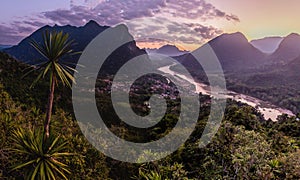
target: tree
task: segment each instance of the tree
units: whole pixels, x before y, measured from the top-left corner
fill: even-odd
[[[235,175],[234,179],[268,179],[270,173],[270,169],[268,164],[271,160],[275,158],[275,155],[272,149],[271,145],[266,139],[266,135],[253,131],[245,130],[245,127],[241,126],[236,127],[237,134],[235,134],[233,141],[233,146],[231,146],[232,160]]]
[[[73,51],[72,47],[75,41],[69,39],[69,34],[61,32],[50,32],[46,30],[43,34],[43,42],[39,43],[33,40],[30,43],[44,58],[46,60],[36,66],[36,69],[40,72],[38,76],[35,80],[32,85],[33,85],[37,82],[42,78],[43,78],[49,74],[50,82],[50,89],[48,99],[46,116],[44,124],[44,133],[45,139],[49,137],[50,133],[50,124],[52,112],[53,103],[55,87],[58,83],[58,79],[63,83],[61,84],[71,87],[70,81],[74,82],[73,72],[76,70],[74,69],[64,62],[65,60],[64,58],[69,55],[70,56],[79,53]]]
[[[32,131],[31,129],[25,130],[20,128],[12,132],[12,138],[11,138],[14,143],[14,147],[12,150],[13,153],[19,157],[22,157],[23,162],[14,166],[12,170],[23,169],[24,174],[27,179],[56,179],[56,177],[61,177],[64,179],[68,179],[66,174],[71,174],[66,164],[62,162],[66,156],[70,156],[74,154],[65,151],[67,148],[67,142],[61,140],[59,136],[55,137],[52,133],[46,140],[43,140],[43,136],[40,135],[40,131]]]

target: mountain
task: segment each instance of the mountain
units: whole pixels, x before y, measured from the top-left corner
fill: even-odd
[[[299,56],[293,60],[285,65],[284,65],[282,69],[284,70],[282,71],[285,71],[284,75],[291,74],[296,75],[296,79],[295,77],[293,80],[298,82],[300,85],[300,72],[299,74],[300,66],[300,56]]]
[[[210,41],[209,43],[215,52],[222,66],[225,71],[237,71],[246,69],[250,69],[257,68],[264,64],[265,62],[264,60],[266,55],[257,49],[250,43],[249,43],[247,39],[242,33],[238,32],[230,34],[224,34]]]
[[[256,48],[265,53],[271,54],[271,53],[275,52],[277,48],[278,48],[280,43],[282,42],[283,38],[284,37],[265,37],[265,38],[253,40],[250,43]]]
[[[238,32],[236,33],[228,34],[224,34],[215,38],[207,43],[211,46],[219,60],[225,73],[228,72],[233,73],[231,72],[236,72],[252,70],[260,67],[265,64],[265,59],[266,55],[257,49],[250,43],[242,33]],[[182,64],[188,67],[193,71],[201,70],[201,68],[195,60],[190,54],[186,54],[181,56],[176,57]]]
[[[178,56],[188,53],[188,51],[182,50],[180,50],[177,46],[173,45],[166,44],[168,45],[161,46],[160,48],[156,49],[157,48],[151,49],[146,49],[147,53],[156,53],[165,55],[170,56]]]
[[[270,56],[268,61],[273,64],[285,64],[292,61],[300,55],[300,35],[295,33],[291,33],[283,39],[281,43],[279,45],[278,49],[271,55]]]
[[[250,86],[257,87],[286,87],[282,89],[287,89],[293,87],[297,87],[297,92],[300,87],[300,75],[299,71],[300,67],[300,56],[295,59],[291,61],[286,64],[278,66],[274,66],[268,70],[264,72],[248,74],[245,75],[246,79],[247,79],[244,83]],[[240,75],[241,80],[243,76],[244,75]]]
[[[29,44],[32,39],[33,39],[38,42],[42,42],[42,34],[45,30],[52,31],[62,31],[69,34],[71,38],[75,40],[76,44],[73,49],[77,51],[82,51],[88,44],[91,40],[104,30],[108,28],[107,26],[100,26],[94,21],[89,21],[85,26],[79,27],[72,26],[68,25],[64,26],[57,26],[59,25],[50,26],[48,25],[41,28],[34,32],[28,37],[27,37],[21,41],[18,45],[12,47],[5,50],[4,51],[18,60],[30,64],[35,64],[37,60],[41,59],[42,58],[34,48]]]
[[[52,26],[45,26],[32,33],[30,36],[24,39],[17,45],[10,48],[3,50],[7,53],[18,60],[30,64],[36,64],[38,60],[42,59],[41,55],[36,51],[29,43],[32,38],[38,42],[42,42],[42,34],[45,30],[54,31],[62,31],[69,34],[71,39],[74,39],[75,43],[73,49],[76,51],[83,51],[88,44],[100,33],[110,27],[106,26],[101,26],[92,20],[85,25],[81,27],[77,27],[68,25],[64,26],[60,26],[56,25]],[[114,52],[109,56],[110,64],[106,63],[107,68],[105,69],[108,71],[113,71],[123,63],[133,57],[147,53],[143,50],[139,49],[136,45],[135,40],[120,47]],[[69,57],[71,63],[77,63],[80,55],[76,55],[78,56]],[[119,34],[122,39],[122,33],[129,34],[128,30]]]

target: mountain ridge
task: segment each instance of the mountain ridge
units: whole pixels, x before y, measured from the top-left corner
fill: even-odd
[[[56,25],[52,26],[46,25],[40,28],[27,37],[22,40],[21,42],[14,46],[3,51],[9,54],[18,60],[30,64],[34,64],[35,62],[34,61],[42,58],[34,49],[34,48],[30,46],[29,42],[33,39],[37,41],[38,42],[42,42],[42,34],[45,30],[54,31],[62,31],[69,34],[70,38],[74,39],[77,44],[74,46],[74,50],[77,51],[81,51],[87,46],[90,41],[100,33],[109,27],[107,26],[101,26],[96,23],[96,25],[94,22],[90,21],[84,26],[77,27],[69,25],[61,26]]]
[[[278,49],[279,45],[283,39],[285,37],[276,36],[273,36],[269,37],[263,37],[265,38],[251,40],[250,43],[255,47],[264,53],[271,54],[275,52]]]
[[[254,68],[263,64],[264,64],[265,54],[260,51],[251,44],[245,36],[245,35],[240,32],[234,32],[236,33],[226,34],[221,35],[217,38],[213,39],[212,40],[208,42],[215,52],[219,60],[225,71],[234,71],[237,69],[244,69],[249,67]]]
[[[40,60],[44,58],[28,43],[33,39],[38,42],[42,42],[42,34],[45,30],[54,31],[62,31],[69,34],[71,39],[75,40],[75,44],[73,48],[75,52],[76,51],[82,52],[91,41],[100,33],[109,28],[109,26],[100,26],[96,21],[91,20],[83,26],[78,27],[69,25],[61,26],[57,25],[51,26],[47,25],[40,28],[34,32],[29,36],[23,39],[19,44],[5,50],[3,51],[7,53],[19,61],[24,62],[30,64],[36,64],[36,60]],[[124,57],[133,57],[137,55],[145,54],[146,52],[143,50],[138,48],[135,41],[126,44],[118,48],[118,52],[114,52],[114,55],[110,56],[116,59],[120,59],[121,63],[122,61],[120,54],[124,54]],[[77,56],[68,57],[71,59],[65,59],[69,62],[76,64],[80,56],[76,55]],[[123,32],[129,34],[128,30],[127,32]],[[119,35],[122,36],[122,34]]]
[[[296,33],[292,33],[287,36],[283,38],[276,51],[270,55],[269,60],[271,62],[278,64],[285,64],[292,61],[293,60],[299,56],[300,56],[300,35]]]
[[[190,52],[185,50],[181,50],[175,45],[168,44],[164,45],[158,48],[146,48],[147,53],[156,53],[163,54],[169,56],[179,56],[187,53]]]
[[[296,33],[292,33],[282,39],[276,50],[270,54],[262,52],[249,41],[243,33],[239,32],[235,32],[233,33],[225,33],[209,41],[208,44],[212,47],[220,61],[221,64],[225,72],[244,71],[244,70],[255,69],[268,65],[277,64],[286,64],[300,56],[300,35]],[[83,26],[78,27],[70,25],[60,26],[56,24],[52,26],[47,25],[40,28],[24,39],[17,45],[3,50],[5,52],[9,54],[18,60],[24,62],[31,64],[34,64],[34,60],[42,58],[29,44],[30,39],[35,39],[39,42],[41,42],[41,33],[46,30],[64,31],[66,33],[70,34],[70,37],[78,43],[74,48],[75,51],[83,51],[90,41],[110,26],[102,26],[92,19]],[[183,51],[174,45],[167,44],[157,49],[146,49],[142,50],[137,47],[134,41],[133,44],[136,54],[147,53],[145,51],[159,53],[174,57],[182,62],[186,59],[186,65],[193,66],[191,61],[187,60],[193,57],[187,55],[189,51]],[[79,56],[77,56],[71,61],[76,63]]]

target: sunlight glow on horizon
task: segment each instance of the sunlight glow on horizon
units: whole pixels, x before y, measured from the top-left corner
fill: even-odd
[[[297,17],[300,17],[300,1],[294,0],[283,1],[281,0],[266,0],[262,1],[258,0],[247,1],[243,0],[239,1],[233,0],[206,0],[205,2],[210,3],[219,10],[229,15],[236,15],[240,20],[240,22],[231,21],[218,17],[210,19],[202,20],[201,17],[193,19],[193,18],[186,19],[183,17],[169,14],[171,9],[162,9],[149,16],[127,20],[132,23],[132,34],[137,40],[138,47],[158,48],[166,44],[174,44],[183,50],[193,50],[214,38],[220,34],[215,34],[208,36],[210,38],[201,38],[201,34],[194,36],[195,32],[185,30],[183,26],[179,26],[177,31],[169,31],[161,26],[174,25],[167,22],[164,24],[156,23],[155,18],[163,21],[163,18],[179,23],[179,25],[192,23],[204,25],[206,28],[211,27],[222,30],[225,33],[229,33],[240,32],[244,34],[249,41],[266,37],[284,37],[291,33],[300,33],[300,23],[297,23]],[[42,3],[37,0],[31,0],[32,4],[25,3],[19,0],[13,0],[9,1],[4,1],[3,5],[0,9],[4,15],[0,19],[0,25],[11,24],[12,28],[15,20],[22,20],[33,21],[31,18],[41,13],[58,9],[69,10],[74,6],[86,6],[91,9],[100,3],[109,2],[109,0],[74,0],[66,1],[54,0],[55,3]],[[156,36],[153,38],[164,39],[167,41],[155,42],[139,42],[138,37],[147,35],[149,32]],[[148,28],[147,23],[156,32],[154,33],[148,29],[144,30],[141,28]],[[87,22],[91,19],[82,18],[82,23]],[[168,6],[176,5],[176,1],[169,1],[174,4],[168,4]],[[145,25],[140,27],[140,29],[135,27],[144,23]],[[29,35],[28,32],[22,32],[21,35]],[[184,37],[188,40],[180,42]],[[175,9],[174,13],[181,13]],[[189,40],[195,37],[196,41]],[[162,31],[157,31],[160,27]],[[111,9],[115,8],[111,5]],[[144,22],[140,19],[144,18]],[[100,24],[101,25],[109,25],[107,24]],[[195,13],[191,11],[190,14]]]
[[[278,36],[282,37],[286,36],[291,33],[300,33],[300,23],[297,22],[297,18],[300,17],[300,13],[299,9],[300,5],[300,1],[294,0],[285,1],[277,0],[266,0],[262,1],[258,0],[244,1],[228,0],[224,1],[218,0],[207,0],[211,3],[217,7],[227,12],[235,14],[239,17],[241,21],[234,26],[229,26],[227,25],[217,24],[223,28],[225,32],[232,32],[239,31],[243,33],[249,40],[260,39],[266,37]]]

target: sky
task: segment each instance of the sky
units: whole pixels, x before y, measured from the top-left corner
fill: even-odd
[[[101,25],[106,25],[113,26],[121,23],[126,24],[140,47],[158,47],[165,44],[173,44],[182,49],[188,50],[192,50],[223,33],[242,32],[249,40],[272,36],[285,36],[292,32],[300,33],[300,22],[298,22],[300,1],[296,0],[218,0],[53,0],[49,1],[33,0],[10,0],[1,2],[0,13],[0,44],[9,45],[18,43],[25,37],[44,25],[64,25],[68,24],[76,26],[81,26],[90,20],[95,20]]]

